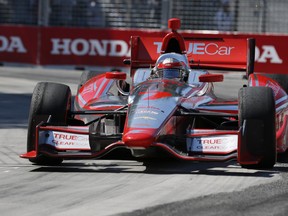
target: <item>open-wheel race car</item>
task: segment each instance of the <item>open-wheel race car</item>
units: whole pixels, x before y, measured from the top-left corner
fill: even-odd
[[[27,145],[27,153],[20,155],[36,164],[43,165],[56,165],[67,159],[83,159],[102,158],[119,149],[124,149],[131,153],[132,158],[174,157],[184,160],[197,161],[225,161],[236,159],[242,167],[268,169],[276,164],[277,154],[284,153],[287,149],[287,114],[288,98],[285,89],[271,77],[253,73],[255,40],[244,38],[185,38],[177,31],[180,26],[180,19],[175,18],[168,20],[168,25],[171,30],[159,43],[153,37],[143,38],[135,36],[131,37],[131,58],[124,62],[130,65],[129,83],[125,72],[113,71],[100,74],[85,71],[81,77],[74,103],[72,108],[70,88],[64,84],[41,82],[36,85],[32,98],[29,117]],[[208,69],[217,70],[236,70],[245,71],[248,78],[248,83],[239,90],[238,99],[234,101],[219,99],[213,90],[213,82],[223,82],[223,73],[210,73]],[[187,52],[193,53],[187,56]]]

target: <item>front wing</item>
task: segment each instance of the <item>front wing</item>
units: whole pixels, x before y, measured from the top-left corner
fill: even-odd
[[[36,127],[35,150],[21,155],[22,158],[33,159],[40,155],[46,155],[50,157],[54,157],[66,159],[84,159],[99,158],[103,157],[110,152],[118,148],[123,148],[130,149],[133,156],[133,151],[141,149],[139,146],[135,147],[126,145],[122,140],[112,143],[101,150],[96,152],[91,152],[89,141],[89,126],[53,126],[45,125],[43,121]],[[195,130],[188,130],[187,134],[183,135],[185,139],[186,145],[185,149],[180,150],[166,143],[160,142],[157,141],[151,144],[149,148],[157,148],[166,151],[172,156],[180,159],[194,161],[226,161],[231,159],[235,159],[238,157],[237,152],[238,146],[240,142],[240,132],[231,130],[223,131],[225,130],[214,130],[199,129]]]

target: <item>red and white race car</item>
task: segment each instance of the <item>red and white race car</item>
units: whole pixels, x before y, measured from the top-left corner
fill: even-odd
[[[184,38],[177,30],[180,26],[180,19],[174,18],[169,20],[168,25],[171,30],[160,42],[151,37],[145,38],[131,37],[131,59],[123,61],[131,66],[129,83],[126,78],[126,73],[114,71],[101,74],[86,71],[82,74],[73,109],[71,103],[71,91],[69,87],[63,84],[43,82],[37,84],[33,93],[30,109],[27,148],[27,153],[20,155],[36,164],[52,165],[59,164],[65,159],[81,159],[100,158],[118,149],[127,149],[135,159],[142,158],[170,156],[185,160],[198,161],[225,161],[233,159],[237,159],[240,166],[248,168],[272,168],[276,162],[277,153],[284,153],[287,149],[287,113],[288,99],[286,91],[271,77],[253,73],[255,40],[251,39],[231,37],[223,38]],[[207,69],[216,69],[241,70],[245,71],[248,78],[247,85],[239,90],[238,100],[232,101],[220,100],[213,90],[213,82],[223,82],[223,74],[209,73]],[[187,51],[193,54],[188,57]]]

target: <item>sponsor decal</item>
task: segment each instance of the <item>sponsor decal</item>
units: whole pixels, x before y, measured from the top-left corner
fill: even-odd
[[[232,50],[236,47],[230,46],[219,46],[218,44],[214,43],[192,43],[192,42],[188,44],[188,47],[186,47],[187,51],[187,54],[208,55],[230,55]],[[157,47],[157,53],[160,53],[162,44],[161,42],[154,42],[154,46],[155,44]]]
[[[142,109],[144,110],[140,109],[142,110],[136,110],[136,112],[134,113],[138,114],[142,115],[140,114],[145,114],[158,115],[159,113],[155,111],[151,110],[146,110]]]
[[[153,106],[140,106],[142,105],[138,106],[138,109],[151,109],[154,110],[152,109],[163,112],[160,108]]]
[[[201,43],[189,43],[189,45],[187,51],[188,54],[193,53],[191,54],[205,55],[203,54],[212,55],[230,55],[232,50],[233,49],[236,47],[226,46],[219,46],[218,44],[214,43],[207,43],[209,44]]]
[[[46,144],[51,145],[57,148],[58,149],[68,149],[66,150],[73,149],[88,150],[90,149],[89,140],[89,135],[87,134],[78,134],[62,132],[50,131],[40,131],[39,136],[39,144]]]
[[[191,152],[213,153],[228,153],[237,150],[238,139],[237,135],[224,135],[219,136],[200,137],[196,137],[188,138],[187,141],[187,150]]]
[[[215,43],[189,43],[188,46],[187,50],[187,54],[206,55],[221,55],[219,56],[231,55],[234,50],[235,52],[235,47],[231,46],[221,46]],[[273,64],[279,64],[283,63],[283,61],[280,57],[274,45],[263,45],[259,47],[255,46],[255,61],[261,63],[265,63],[269,62]],[[157,53],[158,53],[162,52],[161,51],[162,42],[154,42],[155,47],[156,45]]]
[[[138,117],[134,117],[134,119],[142,119],[155,121],[158,119],[148,116],[140,116]]]
[[[11,36],[7,37],[0,35],[0,52],[4,52],[13,53],[13,52],[18,53],[27,53],[27,50],[24,45],[20,37],[18,36]]]

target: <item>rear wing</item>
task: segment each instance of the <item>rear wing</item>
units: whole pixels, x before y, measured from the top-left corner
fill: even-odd
[[[186,49],[183,53],[187,55],[191,68],[203,69],[226,70],[246,71],[246,75],[253,73],[254,69],[255,43],[255,39],[251,38],[237,38],[229,36],[226,38],[203,38],[183,37]],[[157,59],[163,51],[162,47],[163,43],[162,38],[158,37],[146,37],[131,36],[131,58],[130,62],[132,71],[135,69],[143,67],[153,67]]]

